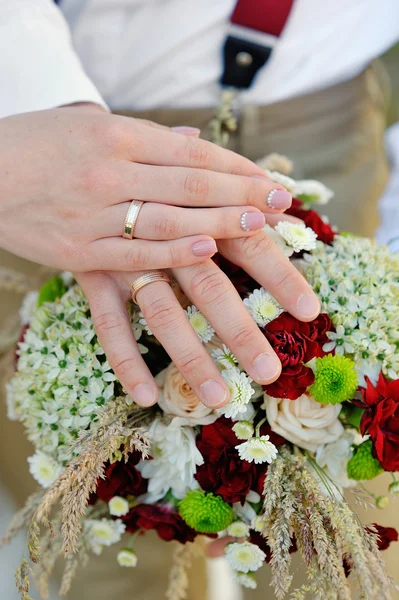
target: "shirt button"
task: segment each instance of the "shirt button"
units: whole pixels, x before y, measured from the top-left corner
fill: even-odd
[[[253,58],[251,54],[245,51],[240,51],[236,56],[236,62],[239,66],[243,67],[247,67],[251,65],[253,61]]]

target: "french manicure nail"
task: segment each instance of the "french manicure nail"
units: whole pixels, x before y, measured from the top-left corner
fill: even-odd
[[[265,217],[263,213],[259,212],[246,212],[241,215],[240,221],[240,226],[243,231],[252,231],[260,229],[264,227],[265,223]]]
[[[269,207],[270,208],[279,210],[286,209],[290,207],[292,203],[292,197],[291,193],[285,190],[273,189],[269,194],[266,202]]]
[[[186,126],[176,126],[171,128],[173,132],[179,133],[179,134],[183,135],[187,135],[191,136],[200,134],[201,130],[198,128]]]
[[[272,382],[277,378],[281,371],[281,364],[276,355],[272,354],[262,353],[256,357],[253,363],[252,373],[255,380],[260,383]]]
[[[152,385],[146,384],[140,384],[135,386],[132,392],[132,397],[135,402],[139,405],[145,407],[151,406],[156,403],[157,396],[156,391]]]
[[[214,255],[217,251],[217,246],[215,241],[210,239],[211,240],[205,240],[194,243],[192,247],[192,251],[195,256],[199,257],[210,256]]]
[[[227,398],[228,394],[227,390],[219,383],[215,380],[206,380],[200,387],[201,393],[203,397],[204,404],[210,408],[216,408],[222,406],[225,402]]]
[[[298,311],[303,318],[309,319],[313,319],[319,314],[320,310],[320,303],[316,296],[309,294],[304,294],[299,297],[297,304]]]

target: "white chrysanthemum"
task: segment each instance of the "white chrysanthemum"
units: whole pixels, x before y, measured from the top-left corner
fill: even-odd
[[[264,518],[260,515],[257,515],[252,519],[251,524],[251,529],[260,533],[262,532],[265,526],[265,522]]]
[[[212,338],[215,332],[214,330],[204,315],[194,306],[189,306],[185,311],[187,317],[191,325],[198,336],[203,343],[209,342]]]
[[[274,227],[272,227],[267,223],[263,228],[263,230],[273,241],[281,251],[286,257],[291,257],[294,252],[293,248],[287,245],[283,237],[276,231]]]
[[[38,299],[39,293],[31,291],[24,298],[21,305],[19,312],[21,323],[23,325],[29,324],[37,306]]]
[[[241,460],[244,460],[251,463],[260,464],[266,462],[270,464],[277,456],[278,453],[275,445],[269,441],[270,436],[266,435],[266,436],[255,437],[237,446],[236,446]]]
[[[222,408],[218,410],[228,418],[235,418],[238,414],[246,412],[247,406],[255,392],[255,391],[251,385],[252,380],[244,373],[237,368],[222,370],[222,375],[230,391],[230,401]]]
[[[304,204],[305,208],[313,204],[323,205],[328,203],[334,195],[333,191],[320,182],[315,180],[300,180],[295,182],[293,193],[295,197],[300,199]]]
[[[306,251],[310,251],[316,249],[317,234],[309,227],[308,227],[303,223],[294,223],[286,221],[280,221],[275,228],[278,233],[282,236],[288,245],[292,247],[295,252]]]
[[[234,571],[237,571],[247,573],[251,571],[255,571],[261,568],[266,557],[265,553],[256,545],[246,541],[242,543],[232,543],[227,545],[225,550],[227,562]]]
[[[63,468],[50,456],[42,452],[38,451],[35,454],[27,459],[29,464],[29,470],[34,478],[42,487],[46,488],[50,487],[63,471]]]
[[[198,484],[194,477],[198,466],[203,464],[203,458],[195,443],[196,434],[194,428],[187,426],[179,426],[178,418],[172,420],[170,424],[166,425],[159,419],[155,419],[151,425],[149,432],[152,443],[150,453],[152,460],[141,460],[137,466],[143,476],[149,480],[146,498],[146,503],[152,503],[164,497],[170,490],[175,498],[182,499],[189,490],[197,488]]]
[[[119,496],[114,496],[108,503],[110,515],[119,517],[126,515],[129,511],[129,503],[126,499]]]
[[[239,421],[234,424],[233,428],[232,428],[238,439],[243,440],[248,440],[252,438],[254,433],[254,428],[251,422],[247,421]]]
[[[270,180],[283,186],[290,192],[293,194],[295,189],[296,181],[290,177],[281,173],[277,171],[272,171],[266,168],[266,173]]]
[[[241,521],[233,521],[235,522],[231,523],[227,529],[227,534],[233,537],[239,538],[243,537],[247,537],[249,534],[249,525]]]
[[[279,316],[284,311],[278,303],[267,291],[262,288],[254,290],[248,297],[244,299],[244,304],[255,321],[260,326],[264,326]]]
[[[229,369],[233,368],[237,366],[238,362],[234,355],[231,351],[224,343],[222,349],[218,348],[212,351],[211,356],[214,361],[219,368],[223,369]]]
[[[136,567],[137,563],[137,554],[132,550],[128,549],[124,549],[117,553],[117,561],[120,567]]]
[[[257,583],[254,576],[250,573],[238,572],[234,571],[233,573],[233,577],[235,581],[244,587],[250,589],[256,589],[257,587]]]
[[[124,523],[120,519],[112,520],[103,518],[103,520],[89,519],[84,522],[84,529],[85,537],[92,551],[96,554],[100,554],[104,546],[110,546],[120,541],[121,537],[125,531],[126,528]]]

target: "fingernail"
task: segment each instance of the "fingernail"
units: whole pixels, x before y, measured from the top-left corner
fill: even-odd
[[[204,404],[210,408],[216,408],[222,406],[226,400],[228,395],[228,391],[219,383],[215,380],[206,380],[200,387],[201,392],[204,402]]]
[[[132,397],[135,402],[139,405],[144,407],[151,406],[156,403],[157,395],[156,391],[154,387],[148,384],[140,384],[135,386],[132,392]]]
[[[317,297],[311,294],[304,294],[300,296],[300,297],[297,303],[297,309],[301,316],[307,319],[313,319],[319,314],[320,310],[320,303]]]
[[[196,135],[200,135],[201,130],[197,128],[193,127],[185,126],[176,126],[171,128],[173,132],[179,133],[179,134],[183,135],[187,135],[191,136]]]
[[[281,210],[282,209],[286,209],[290,207],[292,203],[292,196],[290,192],[284,190],[274,189],[269,194],[266,202],[269,207],[273,209]]]
[[[281,371],[281,364],[276,355],[264,353],[257,356],[253,363],[252,373],[255,380],[260,383],[265,382],[271,382],[275,380],[279,375]]]
[[[240,221],[240,225],[241,229],[245,231],[249,231],[258,230],[263,228],[265,224],[265,217],[263,213],[259,212],[246,212],[241,215]]]
[[[192,249],[193,254],[198,257],[209,256],[209,257],[213,255],[217,252],[217,246],[215,240],[203,240],[193,244]]]

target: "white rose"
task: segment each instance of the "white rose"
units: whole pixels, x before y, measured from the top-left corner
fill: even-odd
[[[198,425],[206,425],[212,423],[217,420],[218,416],[214,411],[202,404],[199,399],[173,363],[155,377],[160,390],[158,403],[166,415],[173,417],[178,417],[180,425],[187,425],[191,426]]]
[[[317,402],[312,398],[304,394],[295,400],[274,398],[265,394],[265,404],[268,421],[273,431],[279,434],[289,441],[304,449],[315,451],[319,445],[331,443],[338,439],[345,430],[338,418],[342,405],[323,405]]]

